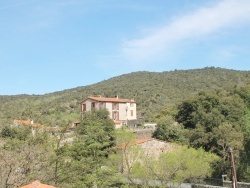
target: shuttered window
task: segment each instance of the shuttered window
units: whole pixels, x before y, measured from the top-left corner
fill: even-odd
[[[115,120],[119,120],[119,112],[115,111],[113,111],[112,114],[112,119]]]

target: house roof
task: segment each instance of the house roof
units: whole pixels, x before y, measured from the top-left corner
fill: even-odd
[[[20,124],[26,126],[34,127],[38,128],[42,128],[56,131],[60,129],[61,128],[55,127],[50,127],[40,124],[36,123],[32,123],[34,122],[30,120],[14,120],[14,123]]]
[[[128,143],[123,143],[117,146],[114,147],[118,149],[123,149],[127,147],[128,146],[132,146],[136,145],[141,144],[148,141],[155,140],[154,138],[146,138],[144,139],[136,139],[132,141],[126,142]]]
[[[37,180],[33,182],[32,183],[21,187],[22,188],[56,188],[56,187],[44,184],[43,184],[38,180]]]
[[[44,128],[47,126],[41,125],[43,124],[33,123],[33,121],[29,120],[14,120],[14,122],[18,123],[23,125],[37,127]]]
[[[154,138],[145,138],[143,139],[136,139],[135,144],[139,144],[152,140],[154,140]]]
[[[102,96],[96,97],[90,96],[85,100],[81,102],[84,102],[88,99],[94,100],[100,102],[113,102],[124,103],[131,102],[135,102],[134,99],[127,99],[117,98],[119,97],[115,98],[111,98],[101,97]]]
[[[115,124],[121,124],[123,122],[119,120],[114,120]]]

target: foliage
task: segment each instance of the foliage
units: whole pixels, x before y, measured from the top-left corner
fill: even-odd
[[[71,143],[64,142],[68,139],[66,128],[54,133],[52,138],[48,132],[35,128],[35,132],[30,128],[20,126],[11,128],[7,127],[1,132],[0,145],[1,143],[0,152],[1,160],[0,164],[1,182],[1,187],[12,188],[27,184],[35,179],[38,179],[49,184],[59,187],[71,188],[78,187],[91,187],[95,186],[102,187],[111,187],[120,183],[120,175],[117,174],[118,168],[109,161],[108,157],[112,152],[112,148],[115,143],[114,122],[108,118],[108,114],[106,110],[102,110],[84,114],[82,123],[78,129],[78,133],[70,134],[74,139]]]
[[[224,90],[206,91],[200,92],[181,102],[177,107],[177,112],[174,118],[179,122],[176,126],[170,121],[160,122],[153,136],[159,139],[186,144],[197,149],[201,147],[207,151],[212,152],[220,156],[222,160],[218,163],[217,170],[217,174],[228,173],[228,149],[229,147],[233,149],[237,166],[248,165],[247,158],[248,160],[247,154],[250,148],[248,146],[249,130],[247,111],[247,97],[241,97],[246,96],[247,91],[245,87],[243,89],[239,88],[229,91]],[[241,169],[241,173],[245,172],[248,170],[246,169]],[[246,173],[245,175],[241,175],[240,178],[246,177]],[[164,119],[163,115],[160,119]],[[164,116],[168,117],[168,115]]]
[[[243,144],[245,149],[240,152],[240,164],[238,167],[238,177],[243,180],[241,181],[245,181],[249,182],[250,180],[250,85],[248,82],[248,84],[236,88],[236,91],[241,97],[244,101],[247,107],[247,108],[244,115],[243,121],[241,127],[244,138]]]
[[[101,157],[107,157],[110,150],[115,144],[114,127],[114,123],[109,117],[109,112],[105,109],[100,109],[102,110],[98,110],[84,113],[81,124],[78,127],[78,128],[77,132],[81,135],[77,140],[81,146],[82,143],[82,152],[81,150],[82,155],[88,157],[92,157],[92,159],[97,160]]]
[[[185,144],[183,143],[188,143],[188,140],[184,137],[185,133],[184,132],[186,131],[183,126],[184,125],[174,123],[173,120],[172,120],[168,118],[161,118],[157,124],[157,128],[154,132],[152,136],[155,138],[169,142],[173,142],[180,143]]]
[[[188,134],[190,145],[196,148],[203,147],[207,151],[213,151],[219,155],[218,137],[217,133],[218,135],[220,129],[219,127],[226,123],[231,124],[233,130],[237,132],[241,131],[240,125],[245,112],[245,105],[242,99],[237,95],[222,90],[215,92],[201,92],[196,96],[191,99],[182,102],[178,107],[178,113],[176,117],[179,123],[182,123],[185,128],[189,130]],[[231,139],[234,137],[230,137]]]
[[[135,137],[128,131],[122,129],[117,131],[117,135],[119,135],[119,140],[117,148],[119,149],[116,155],[122,157],[117,160],[122,161],[122,165],[121,170],[124,176],[131,186],[136,186],[139,180],[142,187],[148,187],[157,185],[161,185],[163,187],[170,186],[174,187],[186,180],[209,177],[211,175],[213,168],[212,164],[217,162],[220,158],[213,154],[205,152],[202,148],[196,149],[186,147],[188,146],[184,146],[173,144],[171,148],[163,153],[152,152],[149,148],[143,148],[139,145],[135,144]]]
[[[133,168],[132,167],[131,175],[134,179],[139,178],[145,183],[143,184],[148,186],[154,182],[164,187],[168,186],[169,187],[177,187],[186,180],[190,180],[194,181],[196,179],[205,178],[210,176],[212,172],[212,163],[218,160],[217,156],[213,154],[204,152],[204,150],[200,149],[197,150],[190,148],[182,146],[178,146],[169,151],[166,152],[160,155],[158,159],[157,158],[148,156],[146,157],[141,156],[141,160],[136,162]]]
[[[71,177],[74,176],[70,181],[71,187],[90,187],[95,186],[108,187],[115,183],[117,180],[116,176],[111,177],[111,174],[115,174],[111,167],[107,167],[108,161],[108,157],[112,152],[112,148],[115,144],[114,129],[114,123],[109,117],[107,110],[101,109],[103,110],[98,110],[84,113],[80,124],[77,130],[78,136],[74,140],[70,148],[70,156],[71,160],[69,168],[70,168],[72,173]]]
[[[15,133],[8,136],[5,135],[0,141],[2,142],[3,146],[0,147],[0,155],[1,159],[0,163],[1,183],[1,187],[6,188],[19,187],[32,181],[38,177],[42,181],[48,181],[49,177],[47,172],[50,166],[50,162],[49,160],[52,154],[53,150],[52,144],[50,139],[46,133],[37,131],[34,136],[31,132],[26,129],[18,128],[22,131],[15,130],[10,132]]]
[[[222,158],[221,170],[225,169],[228,165],[226,148],[231,146],[234,150],[239,178],[246,181],[250,180],[250,92],[249,80],[250,72],[208,67],[203,69],[174,71],[157,73],[151,72],[136,72],[115,77],[95,84],[43,95],[30,95],[0,96],[0,149],[2,159],[1,164],[1,172],[4,178],[5,185],[13,183],[13,186],[18,186],[15,182],[26,182],[39,175],[41,180],[56,185],[64,187],[90,187],[94,185],[111,187],[120,182],[120,176],[116,173],[122,167],[117,167],[122,159],[113,154],[112,147],[116,144],[135,139],[128,134],[123,137],[121,133],[114,133],[113,122],[107,118],[107,112],[95,112],[85,114],[71,144],[65,144],[66,134],[56,133],[54,138],[44,136],[41,131],[34,137],[29,128],[10,127],[15,119],[31,119],[35,122],[50,126],[57,126],[64,127],[77,120],[81,120],[79,109],[79,102],[91,95],[101,95],[109,98],[117,95],[122,98],[134,98],[137,103],[138,114],[147,120],[151,120],[158,123],[158,127],[153,136],[159,139],[186,144],[197,149],[201,147],[207,151],[214,152]],[[28,169],[24,178],[23,171],[15,176],[13,169],[18,169],[22,163]],[[28,155],[33,160],[29,165],[25,159]],[[139,172],[143,170],[143,166],[136,164]],[[37,165],[41,162],[46,168],[42,169]],[[9,179],[5,179],[10,172]],[[173,121],[178,121],[177,126]],[[119,135],[116,141],[115,135]],[[39,148],[32,153],[35,148]],[[147,177],[151,176],[150,172]]]
[[[113,97],[117,95],[122,98],[134,98],[137,103],[138,112],[147,120],[154,120],[155,114],[159,112],[163,107],[177,103],[198,92],[203,90],[230,89],[237,85],[246,83],[250,78],[250,73],[247,71],[239,71],[208,67],[203,69],[183,70],[164,72],[136,72],[115,77],[92,85],[79,87],[43,95],[26,95],[0,96],[0,126],[8,125],[12,123],[14,119],[33,119],[35,122],[50,126],[62,126],[68,123],[80,119],[79,110],[79,102],[91,95],[101,95],[107,97]]]

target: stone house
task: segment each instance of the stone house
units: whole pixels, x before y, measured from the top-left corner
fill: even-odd
[[[32,131],[32,134],[35,134],[36,131],[46,131],[51,133],[60,131],[60,127],[49,127],[38,123],[34,123],[34,121],[32,120],[19,120],[15,119],[13,123],[13,125],[17,127],[17,126],[21,126],[30,127]]]
[[[117,126],[122,125],[126,125],[130,123],[128,122],[134,122],[137,120],[136,103],[133,99],[126,99],[118,98],[118,96],[114,98],[108,98],[100,96],[96,97],[91,96],[86,99],[80,103],[80,110],[81,114],[85,112],[90,111],[94,109],[99,109],[103,108],[107,109],[109,113],[109,117],[113,120]]]

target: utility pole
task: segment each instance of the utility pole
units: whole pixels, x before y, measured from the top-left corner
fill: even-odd
[[[231,169],[232,183],[232,188],[238,188],[237,179],[235,167],[234,162],[233,151],[230,147],[228,151],[230,155],[230,163]]]

